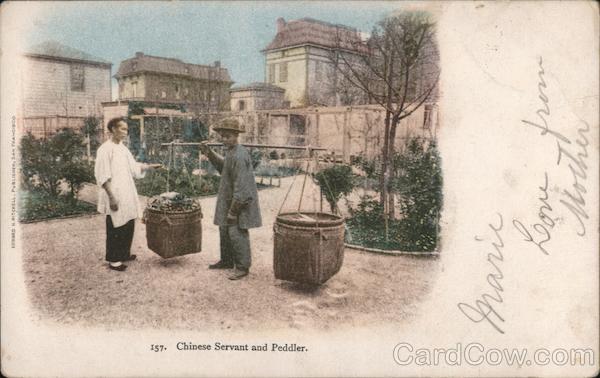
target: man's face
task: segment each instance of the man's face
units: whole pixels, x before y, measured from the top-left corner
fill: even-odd
[[[225,146],[230,147],[236,145],[238,140],[238,133],[234,131],[228,130],[220,130],[219,135],[220,133],[221,139],[222,141]]]
[[[127,137],[128,133],[128,126],[126,122],[122,121],[121,121],[114,127],[113,128],[113,136],[116,140],[121,141],[125,139]]]

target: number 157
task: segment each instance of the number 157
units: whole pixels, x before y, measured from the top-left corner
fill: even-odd
[[[151,351],[156,352],[161,352],[166,350],[166,347],[164,345],[158,344],[152,344],[151,347]]]

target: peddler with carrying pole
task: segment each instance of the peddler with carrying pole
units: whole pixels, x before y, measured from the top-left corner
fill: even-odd
[[[340,215],[323,212],[322,203],[319,211],[315,210],[311,212],[301,211],[304,194],[309,173],[310,159],[308,159],[297,210],[293,212],[281,212],[297,177],[296,175],[293,180],[280,207],[273,227],[274,237],[273,265],[275,278],[304,284],[319,285],[325,282],[339,272],[343,263],[344,255],[344,243],[345,219]],[[311,146],[297,146],[242,143],[242,145],[253,148],[294,149],[308,151],[310,156],[314,156],[317,167],[318,159],[314,151],[325,151],[326,148]],[[172,142],[161,144],[163,146],[197,146],[201,143]],[[208,143],[209,146],[222,146],[222,143]],[[325,178],[326,189],[331,190]]]
[[[202,240],[202,212],[199,200],[188,199],[169,190],[169,180],[171,168],[174,158],[174,146],[197,146],[201,143],[172,142],[160,144],[164,147],[169,147],[169,157],[167,169],[166,192],[150,199],[144,212],[143,220],[146,225],[146,236],[148,248],[163,258],[171,258],[200,252]],[[242,144],[246,146],[256,148],[306,149],[315,150],[327,150],[321,147],[278,145],[250,144]],[[208,143],[209,146],[222,146],[222,143]]]

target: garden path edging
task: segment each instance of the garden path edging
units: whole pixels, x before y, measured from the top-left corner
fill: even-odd
[[[374,248],[367,247],[346,243],[344,243],[345,247],[354,250],[362,251],[381,254],[394,255],[425,256],[434,256],[436,257],[440,255],[440,251],[426,252],[403,251],[397,250],[385,250]]]

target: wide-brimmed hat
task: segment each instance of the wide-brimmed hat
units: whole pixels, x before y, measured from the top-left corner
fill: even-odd
[[[213,126],[213,130],[218,132],[222,130],[227,130],[234,131],[240,133],[241,133],[245,132],[244,127],[239,123],[237,119],[231,118],[230,118],[222,120],[215,125]]]

